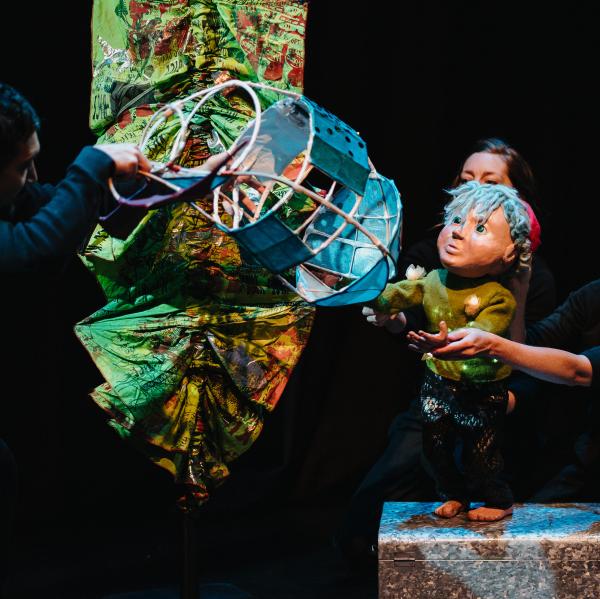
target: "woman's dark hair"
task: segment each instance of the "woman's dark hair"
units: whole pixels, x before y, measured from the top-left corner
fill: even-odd
[[[39,130],[40,124],[39,117],[28,101],[16,90],[8,84],[0,83],[0,169],[8,163],[17,155],[19,143],[25,143],[33,133]]]
[[[471,149],[467,156],[471,156],[472,154],[484,152],[500,156],[506,162],[508,176],[510,180],[523,199],[527,201],[537,213],[539,208],[537,187],[535,181],[531,168],[519,152],[508,143],[498,138],[485,138],[477,141]],[[464,160],[453,182],[453,187],[458,186],[462,182],[460,176]]]

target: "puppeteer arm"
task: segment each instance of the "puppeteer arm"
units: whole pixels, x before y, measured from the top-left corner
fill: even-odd
[[[49,201],[27,220],[16,222],[0,221],[0,272],[25,272],[34,270],[46,262],[75,250],[96,220],[100,203],[106,191],[106,181],[113,174],[134,174],[138,168],[149,168],[150,164],[134,144],[111,144],[94,147],[85,147],[68,169],[66,177],[59,183]]]
[[[538,378],[551,382],[572,385],[591,386],[593,370],[590,357],[551,348],[530,346],[514,342],[502,337],[483,331],[464,328],[448,333],[448,344],[434,351],[433,354],[436,358],[446,360],[459,359],[463,360],[474,357],[486,357],[498,359],[504,363]]]
[[[75,250],[96,218],[100,199],[105,190],[104,183],[114,169],[114,164],[111,158],[98,150],[87,147],[80,154],[68,170],[66,177],[57,187],[52,199],[28,220],[16,223],[0,222],[0,272],[20,272],[33,270],[45,262]]]

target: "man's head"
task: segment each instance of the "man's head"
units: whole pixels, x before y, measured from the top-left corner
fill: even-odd
[[[445,206],[444,227],[438,236],[438,249],[442,265],[451,272],[464,277],[478,277],[486,275],[498,275],[506,271],[515,261],[522,251],[529,251],[530,220],[525,206],[515,189],[502,185],[486,184],[470,181],[449,192],[454,199]]]
[[[37,134],[40,124],[38,116],[27,100],[22,95],[9,85],[0,82],[0,207],[10,204],[14,200],[27,181],[35,181],[37,177],[34,162],[40,148]]]

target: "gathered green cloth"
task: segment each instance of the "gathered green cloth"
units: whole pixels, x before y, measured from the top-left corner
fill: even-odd
[[[384,291],[373,303],[375,309],[382,312],[395,313],[419,305],[423,306],[428,323],[428,332],[439,332],[439,321],[445,321],[449,331],[466,327],[476,327],[502,336],[506,336],[516,308],[516,302],[511,293],[499,283],[490,277],[472,279],[460,277],[442,269],[430,271],[426,277],[415,280],[407,280],[387,285]],[[433,372],[443,377],[458,381],[462,380],[476,383],[500,380],[509,376],[511,369],[497,360],[488,358],[476,358],[460,361],[446,361],[428,357],[427,365]]]
[[[108,304],[76,325],[76,333],[107,381],[93,392],[93,399],[110,414],[110,425],[140,448],[152,461],[170,471],[178,482],[189,485],[199,503],[208,499],[212,487],[227,478],[230,463],[251,446],[263,427],[265,415],[275,407],[307,342],[315,310],[288,290],[272,273],[244,261],[234,240],[205,220],[199,212],[185,203],[150,211],[126,240],[114,239],[99,226],[92,237],[82,259],[102,285]],[[301,92],[304,57],[306,3],[292,0],[180,0],[160,3],[116,0],[95,0],[93,18],[93,67],[91,126],[102,142],[138,142],[150,115],[163,104],[231,77],[260,82],[284,89]],[[252,105],[242,91],[237,91],[212,99],[195,115],[180,164],[194,167],[229,146],[253,116]],[[178,129],[168,124],[150,143],[147,151],[152,159],[164,160]],[[264,106],[279,98],[269,91],[260,95]],[[210,212],[209,200],[198,200]]]

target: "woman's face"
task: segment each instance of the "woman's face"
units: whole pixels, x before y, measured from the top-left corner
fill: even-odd
[[[461,182],[474,180],[480,183],[497,184],[502,184],[510,187],[514,187],[508,175],[507,165],[504,159],[499,155],[486,152],[480,152],[472,154],[468,157],[463,166],[460,175]]]

